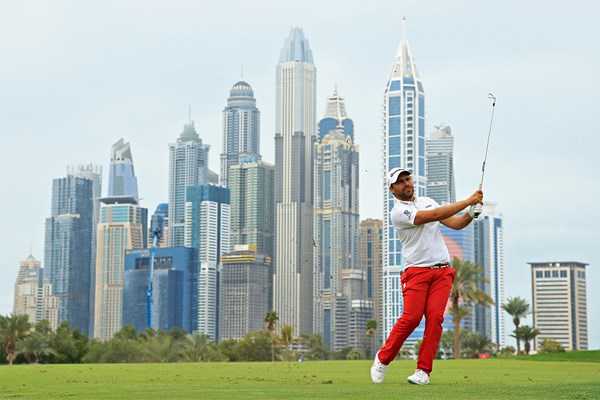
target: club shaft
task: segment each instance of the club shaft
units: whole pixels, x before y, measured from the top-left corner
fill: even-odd
[[[486,146],[484,158],[482,165],[482,174],[480,183],[479,187],[480,191],[482,189],[485,171],[485,168],[487,159],[490,140],[493,120],[495,107],[496,100],[494,98],[492,106],[492,110],[489,127]]]

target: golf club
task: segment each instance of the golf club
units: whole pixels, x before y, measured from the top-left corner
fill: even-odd
[[[492,106],[492,110],[489,127],[486,146],[484,160],[483,159],[482,170],[482,174],[481,181],[479,187],[480,191],[482,189],[483,181],[484,180],[485,168],[488,152],[491,133],[493,119],[495,106],[496,102],[496,96],[491,92],[488,93],[488,98],[492,99],[493,101]]]
[[[488,93],[488,98],[493,100],[492,106],[492,110],[489,127],[486,146],[484,158],[482,165],[482,174],[480,183],[479,188],[481,190],[483,186],[484,175],[485,173],[485,169],[488,153],[490,139],[492,126],[495,107],[496,101],[496,96],[491,92]],[[481,206],[475,208],[474,218],[478,218],[481,213]]]

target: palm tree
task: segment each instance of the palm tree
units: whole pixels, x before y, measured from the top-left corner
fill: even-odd
[[[12,365],[15,357],[16,346],[17,342],[29,334],[31,328],[31,324],[28,320],[29,316],[26,314],[12,314],[9,316],[0,316],[0,338],[4,347],[5,347],[9,364]]]
[[[460,323],[462,318],[468,314],[469,309],[460,305],[463,302],[469,302],[472,304],[493,304],[493,299],[476,286],[479,283],[486,283],[489,281],[483,277],[483,268],[477,264],[472,263],[466,259],[462,261],[454,257],[452,263],[453,268],[456,270],[456,274],[451,291],[450,296],[451,305],[450,312],[453,318],[454,338],[454,355],[455,359],[461,359],[460,346]]]
[[[366,322],[366,334],[370,336],[371,337],[371,341],[370,358],[374,358],[375,340],[375,334],[377,330],[377,320],[375,319],[368,319]]]
[[[17,342],[16,347],[15,355],[23,354],[27,359],[29,363],[37,363],[42,355],[56,354],[55,350],[50,345],[49,339],[45,336],[37,332],[27,336]]]
[[[208,351],[209,336],[204,333],[194,331],[193,333],[186,336],[185,347],[185,351],[190,361],[197,362],[206,361],[207,349]]]
[[[288,361],[292,360],[291,359],[291,345],[293,342],[293,330],[292,326],[288,325],[284,325],[281,329],[281,342],[285,349],[286,349]]]
[[[540,333],[538,329],[527,325],[524,325],[515,330],[515,335],[512,337],[520,337],[524,342],[524,349],[526,354],[529,355],[530,350],[531,346],[530,345],[530,341],[532,340]]]
[[[269,333],[270,341],[271,341],[272,359],[273,363],[275,360],[275,342],[274,333],[276,329],[277,321],[279,320],[276,310],[269,310],[265,315],[264,321],[266,325],[266,328]]]
[[[525,299],[518,297],[511,298],[510,297],[507,302],[501,306],[507,313],[513,317],[513,322],[515,325],[515,335],[517,346],[517,354],[521,353],[520,346],[520,340],[519,327],[521,318],[525,317],[531,313],[531,309],[529,303]]]

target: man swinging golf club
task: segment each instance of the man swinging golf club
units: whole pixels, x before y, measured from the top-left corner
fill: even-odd
[[[401,275],[401,280],[404,309],[402,316],[396,322],[385,343],[377,353],[371,371],[371,376],[374,383],[383,383],[387,367],[395,358],[404,342],[420,323],[424,315],[426,320],[423,339],[419,352],[416,372],[407,378],[410,383],[422,385],[429,384],[433,361],[442,332],[442,326],[446,306],[456,272],[450,265],[450,256],[441,233],[440,223],[452,229],[458,230],[468,226],[474,217],[480,214],[483,201],[483,191],[479,188],[467,199],[451,204],[441,206],[431,198],[415,196],[411,171],[400,168],[394,168],[387,173],[387,186],[398,201],[390,213],[390,219],[402,244],[405,269]],[[456,215],[468,206],[468,213]]]

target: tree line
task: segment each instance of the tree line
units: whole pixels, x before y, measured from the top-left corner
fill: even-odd
[[[319,334],[302,334],[298,337],[293,337],[293,327],[285,325],[278,329],[278,316],[275,310],[267,311],[264,319],[265,330],[250,332],[241,340],[227,339],[216,343],[203,333],[190,333],[180,328],[174,328],[167,332],[151,329],[137,333],[132,325],[125,325],[108,342],[89,338],[77,329],[72,329],[68,321],[64,321],[54,332],[48,321],[43,320],[35,324],[30,323],[27,315],[16,315],[0,316],[0,363],[95,363],[154,362],[253,361],[279,361],[341,359],[372,359],[377,350],[375,340],[377,321],[372,318],[366,321],[365,332],[370,339],[360,348],[347,348],[340,351],[330,351],[324,344]],[[517,349],[511,346],[501,349],[480,333],[461,330],[461,322],[474,304],[492,304],[493,300],[479,288],[478,284],[487,282],[480,265],[454,258],[452,265],[457,271],[449,299],[454,330],[442,334],[437,358],[464,358],[476,357],[482,353],[505,355],[522,354],[520,343],[524,343],[524,353],[529,355],[532,340],[540,333],[537,329],[521,324],[521,319],[532,313],[529,303],[520,297],[509,298],[502,308],[512,317],[515,328],[511,336],[516,339]],[[538,352],[565,352],[561,343],[544,339]],[[410,358],[417,354],[420,344],[420,339],[411,350],[403,346],[398,358]]]

